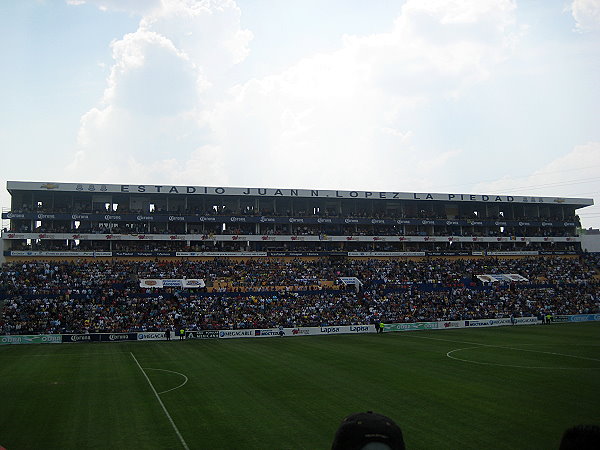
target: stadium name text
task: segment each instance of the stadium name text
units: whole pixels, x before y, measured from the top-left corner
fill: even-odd
[[[460,201],[495,202],[514,202],[516,198],[512,196],[494,195],[454,194],[424,193],[389,192],[377,191],[359,191],[284,189],[248,188],[205,187],[189,186],[142,185],[120,185],[120,193],[154,193],[200,195],[236,195],[259,196],[302,197],[327,198],[347,198],[380,199],[425,200]],[[544,197],[518,197],[517,202],[527,202],[544,203]]]

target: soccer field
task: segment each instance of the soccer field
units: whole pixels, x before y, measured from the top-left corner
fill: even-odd
[[[340,420],[349,413],[371,410],[390,416],[401,426],[408,449],[471,449],[557,449],[563,430],[576,424],[600,423],[600,323],[530,326],[334,336],[123,343],[90,343],[54,345],[19,345],[0,347],[0,445],[8,450],[43,449],[329,449]]]

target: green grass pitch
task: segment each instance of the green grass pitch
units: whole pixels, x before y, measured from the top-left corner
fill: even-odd
[[[349,413],[371,410],[390,416],[402,427],[408,449],[557,449],[563,430],[576,424],[600,423],[600,323],[583,323],[360,335],[160,342],[17,345],[0,347],[0,445],[9,450],[32,449],[328,449],[341,419]]]

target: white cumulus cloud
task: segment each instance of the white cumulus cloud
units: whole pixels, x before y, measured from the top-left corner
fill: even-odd
[[[205,94],[211,87],[218,86],[222,75],[245,57],[252,34],[240,27],[240,12],[234,2],[227,0],[207,1],[165,0],[144,10],[138,29],[111,43],[113,62],[103,97],[98,104],[82,117],[78,140],[78,151],[68,168],[73,176],[78,173],[92,173],[99,180],[115,181],[119,180],[177,182],[193,168],[205,179],[218,181],[217,169],[219,165],[203,125]],[[100,8],[117,8],[133,12],[138,11],[139,2],[102,2],[96,2]]]
[[[510,1],[440,2],[409,1],[404,5],[392,31],[368,36],[346,36],[339,50],[315,55],[300,61],[282,72],[236,86],[215,108],[210,117],[210,124],[232,182],[254,185],[260,182],[255,172],[247,169],[250,165],[267,174],[270,185],[316,186],[375,189],[401,185],[417,188],[445,171],[444,165],[460,154],[460,149],[418,149],[411,142],[414,115],[433,102],[443,102],[457,97],[474,83],[485,81],[495,66],[509,56],[515,37],[519,33],[514,20],[514,3]]]
[[[458,148],[424,148],[416,145],[416,128],[430,104],[454,101],[474,84],[485,82],[497,66],[509,57],[520,32],[515,19],[515,1],[505,0],[406,1],[390,32],[361,36],[344,36],[337,50],[309,56],[277,73],[231,86],[223,80],[249,54],[252,33],[240,26],[240,10],[233,1],[165,0],[143,12],[138,29],[112,44],[114,60],[103,99],[82,118],[78,152],[70,167],[72,174],[90,172],[100,181],[223,184],[247,186],[281,186],[362,189],[416,189],[443,178],[462,151]],[[114,2],[96,2],[104,8],[116,7]]]
[[[585,31],[600,30],[600,0],[574,0],[571,6],[571,11],[576,23],[576,28],[580,31]]]

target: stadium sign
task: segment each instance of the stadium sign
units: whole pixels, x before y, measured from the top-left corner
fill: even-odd
[[[464,321],[440,321],[439,320],[437,329],[461,328],[464,328],[465,324]]]
[[[137,340],[139,341],[144,340],[149,341],[166,340],[166,332],[139,332],[141,333],[137,333]]]
[[[295,251],[275,252],[269,251],[266,256],[273,257],[310,257],[333,256],[347,256],[347,252],[323,251],[309,252],[311,251]]]
[[[62,339],[61,335],[12,335],[8,336],[0,336],[0,345],[17,344],[35,344],[62,343]]]
[[[87,342],[100,341],[100,334],[62,334],[62,343],[66,343]]]
[[[536,324],[542,322],[536,317],[519,317],[515,318],[515,324],[520,325],[527,325]]]
[[[465,320],[465,327],[487,327],[496,326],[511,325],[512,323],[510,318],[503,318],[501,319],[494,319],[472,320]]]
[[[259,256],[263,257],[267,256],[267,252],[175,252],[175,256],[180,257],[220,257],[233,256],[237,257],[254,256]]]
[[[576,315],[559,315],[554,317],[554,320],[558,322],[579,322],[596,321],[600,321],[600,314],[578,314]]]
[[[98,335],[100,336],[100,341],[105,342],[109,342],[130,341],[136,341],[138,333],[102,333]]]
[[[199,331],[187,331],[186,334],[186,339],[215,339],[219,337],[219,331],[215,330],[203,330]]]
[[[486,251],[486,255],[491,256],[534,256],[539,254],[539,252],[537,251]],[[534,239],[529,239],[532,240]]]
[[[322,334],[336,334],[341,332],[341,328],[339,327],[320,327],[319,333]]]
[[[253,337],[254,335],[254,330],[250,329],[246,329],[242,330],[223,330],[219,331],[219,338],[228,338],[249,337]]]
[[[364,284],[356,277],[339,277],[339,280],[345,285],[354,285],[361,286]]]
[[[492,227],[576,227],[575,222],[563,221],[530,221],[526,222],[512,220],[502,221],[488,220],[474,221],[463,219],[452,220],[440,219],[380,219],[335,217],[331,218],[280,216],[276,217],[252,216],[228,216],[224,215],[206,216],[194,214],[178,216],[171,216],[159,214],[145,215],[123,214],[117,215],[95,214],[88,214],[86,220],[99,222],[154,223],[166,223],[175,221],[185,223],[242,223],[255,224],[262,223],[320,225],[324,224],[333,225],[349,224],[390,226],[415,225]],[[42,215],[34,213],[19,213],[20,219],[43,220],[47,219],[71,221],[74,215],[67,214]],[[67,233],[29,233],[30,237],[49,236],[56,238],[70,238],[84,240],[90,239],[98,234],[75,233],[75,235]],[[186,235],[171,234],[162,236],[168,240],[186,240]],[[151,234],[135,234],[136,239],[145,240],[150,240],[154,239]],[[14,219],[15,213],[2,213],[2,219]],[[6,233],[5,235],[14,239],[24,233]],[[295,236],[296,240],[305,240],[306,236]]]
[[[528,282],[528,279],[518,274],[480,274],[475,276],[484,283],[507,282]]]
[[[371,325],[352,325],[354,326],[350,326],[350,330],[348,331],[355,333],[368,333],[374,331],[371,329],[375,326]]]
[[[35,182],[7,181],[7,190],[46,191],[50,189],[59,192],[90,192],[140,194],[201,195],[222,196],[284,197],[359,199],[434,201],[501,203],[536,203],[590,205],[594,204],[592,199],[576,198],[559,198],[553,197],[467,194],[382,191],[301,189],[280,188],[222,187],[216,187],[189,185],[185,186],[149,184],[109,184],[75,183]]]
[[[254,332],[254,337],[280,337],[285,335],[283,328],[279,329],[275,328],[270,328],[272,329],[255,329]]]
[[[491,320],[466,320],[465,322],[465,326],[468,327],[486,327],[493,326],[494,322],[490,319]]]
[[[286,335],[297,336],[305,336],[310,335],[310,330],[307,328],[294,328],[292,329],[291,330],[291,334],[288,333],[288,330],[290,329],[286,329]]]
[[[438,329],[439,325],[438,322],[419,322],[415,323],[402,323],[388,324],[384,324],[384,332],[401,331],[408,331],[430,329]]]
[[[311,334],[344,334],[367,333],[376,333],[375,325],[371,324],[364,324],[362,325],[336,326],[308,327],[310,331],[311,329]]]
[[[328,256],[371,257],[385,257],[452,256],[464,256],[468,255],[479,256],[509,256],[529,256],[541,254],[546,255],[575,255],[581,253],[574,251],[557,251],[551,252],[535,251],[487,252],[483,251],[463,252],[431,252],[427,251],[419,252],[304,252],[157,252],[152,251],[146,252],[87,252],[65,251],[61,252],[51,251],[15,251],[5,250],[3,256],[38,257],[42,256],[49,257],[136,257],[254,257],[305,257]],[[409,237],[399,239],[409,242],[414,241]],[[437,242],[433,236],[430,242]],[[478,239],[482,242],[488,242],[482,238]],[[425,240],[421,236],[421,241]]]
[[[204,279],[139,279],[139,286],[143,288],[166,288],[170,287],[191,288],[201,288],[205,287]]]
[[[329,326],[313,327],[291,328],[284,328],[285,334],[287,336],[312,335],[324,335],[339,334],[374,333],[376,332],[375,325],[371,324],[363,324],[361,325],[349,325]]]
[[[426,255],[425,250],[420,252],[348,252],[348,257],[395,257],[399,256],[404,257],[421,257]]]
[[[222,330],[218,331],[219,338],[256,338],[292,336],[322,335],[343,334],[370,333],[375,333],[375,326],[372,324],[364,325],[345,325],[333,326],[311,327],[281,328],[257,329],[233,330]]]

